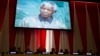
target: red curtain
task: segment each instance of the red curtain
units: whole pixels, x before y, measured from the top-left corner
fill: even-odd
[[[68,36],[69,44],[69,48],[71,55],[73,52],[73,32],[69,32],[71,31],[67,32]]]
[[[30,43],[31,35],[31,29],[24,29],[24,33],[25,45],[25,49],[26,49],[30,47]]]
[[[39,49],[40,45],[40,33],[41,35],[40,30],[36,30],[37,34],[37,46]]]
[[[87,40],[86,33],[87,35],[86,30],[86,13],[85,2],[76,2],[75,5],[77,17],[78,21],[79,29],[81,37],[83,48],[84,51],[87,51]]]
[[[14,47],[15,42],[16,30],[14,27],[14,22],[15,10],[16,6],[15,8],[16,4],[16,0],[9,0],[9,46],[10,48]]]
[[[73,31],[72,33],[74,25],[73,23],[74,23],[73,19],[74,21],[74,3],[76,2],[72,1],[70,2],[70,6],[71,18],[71,22],[72,30],[71,31],[67,31],[66,35],[67,34],[68,34],[69,46],[70,53],[74,52],[73,51]]]
[[[45,48],[46,44],[45,46],[46,42],[45,44],[46,40],[46,30],[41,30],[40,37],[40,46],[42,51],[47,48]]]
[[[95,40],[97,50],[100,52],[100,44],[99,46],[100,43],[99,34],[100,36],[99,29],[98,16],[98,14],[97,11],[98,13],[97,8],[97,3],[87,3],[87,8],[89,15],[90,22],[93,33],[93,36]]]
[[[0,32],[1,30],[4,19],[5,15],[5,12],[7,5],[8,0],[0,0]]]
[[[43,49],[44,51],[45,47],[46,42],[45,44],[46,40],[46,30],[41,30],[39,29],[34,31],[37,32],[37,48],[41,48],[42,51]]]
[[[100,14],[100,3],[98,3],[98,6],[99,14],[98,17]],[[99,41],[100,39],[100,22],[99,24]],[[100,19],[100,18],[99,17],[99,19]]]
[[[59,50],[59,43],[60,39],[59,41],[60,37],[60,30],[54,30],[54,35],[55,47],[57,53]]]

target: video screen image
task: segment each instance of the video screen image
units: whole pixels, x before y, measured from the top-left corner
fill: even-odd
[[[56,1],[58,0],[54,1],[54,0],[52,1],[38,0],[39,1],[35,0],[17,0],[16,6],[16,10],[15,19],[14,27],[23,28],[32,28],[47,29],[60,29],[69,30],[71,29],[71,25],[70,10],[69,1]]]

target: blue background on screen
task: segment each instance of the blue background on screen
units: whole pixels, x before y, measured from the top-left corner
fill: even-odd
[[[24,17],[29,16],[37,16],[40,12],[40,5],[44,0],[17,0],[16,11],[15,23],[15,27],[19,27],[21,22]],[[55,12],[53,16],[57,19],[65,24],[68,28],[69,29],[71,29],[71,23],[70,19],[71,21],[70,17],[69,4],[69,2],[57,1],[52,0],[57,4],[58,7],[57,10],[56,14]],[[45,0],[46,1],[48,0]]]

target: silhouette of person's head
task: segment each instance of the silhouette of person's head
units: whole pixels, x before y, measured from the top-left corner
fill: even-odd
[[[44,49],[43,52],[46,52],[46,49]]]
[[[68,49],[65,49],[64,52],[64,54],[69,54],[69,53]]]
[[[63,52],[63,49],[60,49],[60,52]]]
[[[55,52],[55,48],[52,48],[51,51],[54,52]]]

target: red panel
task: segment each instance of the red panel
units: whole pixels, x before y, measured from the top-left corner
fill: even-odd
[[[95,41],[97,50],[100,52],[100,46],[99,33],[99,28],[98,17],[97,4],[98,3],[87,3],[87,6],[89,17],[92,30]]]
[[[72,55],[73,49],[73,28],[72,31],[68,31],[67,34],[68,34],[69,46],[70,52]],[[71,9],[70,7],[71,11],[71,17],[72,21],[71,19],[72,23],[72,28],[75,26],[73,24],[74,20],[73,22],[74,18],[74,3],[76,2],[70,2],[70,5]]]
[[[100,3],[98,3],[98,8],[99,6],[98,10],[99,8],[99,17],[100,15]],[[100,32],[99,33],[99,42],[100,40]],[[100,20],[100,18],[98,19]],[[100,31],[100,29],[98,30]],[[100,26],[100,25],[99,24],[99,26]],[[99,22],[100,22],[100,21],[99,21]]]
[[[24,29],[24,33],[25,45],[25,49],[28,49],[26,48],[30,46],[30,42],[31,34],[31,29]]]
[[[46,36],[46,30],[36,30],[34,31],[38,33],[36,34],[37,36],[37,48],[41,48],[41,50],[45,49]]]
[[[41,46],[40,44],[42,51],[45,49],[47,48],[45,48],[46,44],[45,41],[46,43],[46,30],[41,30],[41,34],[40,38],[41,44],[40,42]]]
[[[81,37],[83,48],[83,50],[87,51],[87,43],[86,30],[86,13],[85,2],[75,2],[75,5],[77,17],[78,21],[79,29]]]
[[[16,30],[14,27],[14,22],[15,10],[16,4],[16,0],[9,0],[9,44],[10,48],[14,47],[15,42]]]
[[[55,44],[55,48],[58,53],[59,49],[59,43],[60,39],[59,41],[60,37],[60,31],[58,30],[54,30],[54,36]]]
[[[8,0],[1,0],[3,1],[0,0],[0,32],[1,30],[4,19],[6,7]]]
[[[99,11],[100,13],[100,3],[98,3]]]
[[[40,46],[40,33],[41,35],[40,30],[36,30],[37,34],[37,41],[38,49]]]
[[[70,53],[71,55],[73,52],[73,32],[69,31],[68,33],[67,31],[69,43]]]

